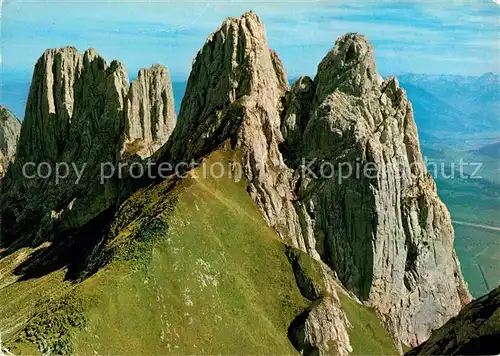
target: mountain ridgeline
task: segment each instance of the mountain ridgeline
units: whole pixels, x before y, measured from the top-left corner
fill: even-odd
[[[242,262],[231,270],[219,269],[215,276],[227,276],[233,289],[248,290],[247,304],[231,299],[226,306],[229,319],[261,317],[262,325],[270,325],[269,340],[261,341],[274,353],[289,353],[281,344],[284,337],[302,354],[337,354],[362,353],[363,342],[371,342],[368,353],[379,347],[384,354],[402,352],[402,345],[417,347],[471,301],[453,246],[454,233],[449,213],[437,194],[433,178],[426,173],[411,105],[395,78],[384,79],[377,73],[372,45],[362,35],[351,33],[341,36],[319,65],[315,78],[301,77],[290,88],[282,62],[267,42],[264,26],[256,14],[251,11],[238,18],[229,18],[209,37],[195,59],[176,122],[172,87],[167,68],[157,65],[140,71],[138,78],[129,85],[123,64],[115,61],[109,64],[92,49],[81,55],[74,47],[46,51],[36,64],[16,156],[0,188],[1,244],[4,259],[22,249],[33,251],[18,260],[8,288],[19,278],[29,280],[67,268],[69,278],[82,288],[103,278],[116,260],[130,261],[134,244],[143,245],[153,235],[169,236],[150,251],[148,272],[163,266],[160,257],[176,239],[175,231],[186,239],[174,252],[189,250],[188,260],[200,252],[189,248],[189,235],[195,234],[198,248],[204,251],[214,238],[222,257],[232,243],[227,237],[248,238],[236,253]],[[101,164],[152,163],[212,162],[217,159],[241,163],[245,189],[225,181],[219,183],[193,176],[181,179],[173,174],[165,179],[122,177],[100,182]],[[87,165],[77,185],[74,172],[60,182],[26,178],[21,172],[26,162]],[[161,314],[160,346],[148,345],[162,353],[199,353],[199,339],[167,331],[166,315]],[[232,347],[221,348],[229,334],[242,332],[246,341],[257,345],[261,330],[214,323],[208,333],[221,344],[203,346],[207,353],[231,353]],[[157,295],[157,301],[174,303],[188,298],[183,307],[194,305],[185,289],[178,298],[174,287],[188,281],[173,271],[165,287],[171,292]],[[209,253],[193,260],[192,268],[203,268],[201,285],[216,288],[220,299],[226,296],[209,273],[220,257],[205,261]],[[258,264],[259,280],[281,281],[279,292],[264,282],[258,294],[266,297],[265,301],[256,298],[248,278]],[[222,223],[196,230],[206,213],[205,207],[225,209],[206,218],[215,222],[230,213]],[[372,174],[346,174],[345,168],[374,166]],[[5,322],[14,341],[20,324]],[[363,324],[380,331],[379,335],[365,336]],[[111,345],[120,345],[117,335],[105,333]],[[207,314],[189,309],[189,319]],[[132,288],[146,289],[148,278]],[[282,319],[288,319],[288,330],[282,333]],[[162,285],[154,278],[154,290],[159,293]],[[174,340],[182,339],[179,348],[171,349]],[[194,211],[186,222],[181,212]],[[189,330],[191,319],[178,327]],[[267,309],[282,296],[277,308]],[[231,215],[236,206],[247,208]],[[289,274],[297,285],[290,289]],[[236,235],[240,229],[253,235]],[[357,321],[364,314],[370,321]],[[219,327],[224,335],[214,334]]]
[[[491,134],[497,134],[500,122],[498,118],[500,89],[500,75],[491,73],[487,73],[479,77],[456,76],[450,75],[426,75],[410,74],[399,76],[400,81],[407,92],[408,97],[414,102],[414,110],[418,119],[419,131],[428,135],[440,136],[440,135],[453,137],[460,143],[459,137],[466,135],[482,135],[486,137],[496,137]],[[435,138],[432,142],[440,142]]]

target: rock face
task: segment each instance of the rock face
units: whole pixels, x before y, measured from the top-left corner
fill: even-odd
[[[307,244],[318,253],[322,260],[334,269],[345,286],[356,293],[358,297],[377,309],[394,335],[408,345],[416,345],[428,338],[431,331],[456,314],[470,299],[453,247],[453,230],[449,213],[437,195],[434,182],[427,173],[420,150],[417,133],[410,103],[394,77],[383,80],[376,72],[372,46],[364,37],[356,34],[348,34],[338,39],[335,46],[319,65],[314,83],[315,91],[309,115],[300,146],[301,154],[310,170],[302,170],[297,188],[298,198],[296,203],[305,237],[315,244]],[[297,107],[293,100],[286,106]]]
[[[292,323],[289,335],[292,342],[299,352],[304,355],[347,355],[352,351],[352,347],[350,346],[347,331],[348,320],[340,307],[339,298],[335,295],[324,296],[317,300]]]
[[[304,253],[289,247],[287,251],[287,255],[293,268],[297,284],[303,296],[312,302],[308,308],[295,318],[289,328],[289,339],[299,352],[304,355],[347,355],[353,351],[349,339],[348,330],[351,326],[341,306],[337,291],[342,289],[338,285],[332,272],[326,265],[319,261],[312,264],[304,257]]]
[[[91,48],[82,55],[74,47],[65,48],[47,50],[36,63],[19,141],[18,156],[2,187],[1,208],[2,220],[13,222],[2,226],[2,244],[7,244],[15,240],[42,241],[53,238],[55,233],[80,227],[116,202],[119,187],[114,179],[101,181],[101,168],[104,163],[109,170],[120,161],[122,148],[127,139],[139,139],[145,148],[138,153],[145,154],[166,140],[172,125],[172,108],[171,85],[166,69],[159,67],[141,71],[139,77],[130,88],[124,66],[117,61],[108,63]],[[67,176],[56,182],[54,173],[57,167],[63,164],[68,166]],[[30,164],[26,172],[33,178],[25,177],[22,170],[26,163]],[[41,163],[41,170],[36,174],[36,169]]]
[[[362,35],[350,34],[341,37],[320,64],[314,80],[303,76],[290,90],[283,66],[276,53],[268,47],[263,23],[250,11],[239,18],[230,18],[209,38],[195,59],[177,124],[166,144],[152,156],[159,163],[187,163],[198,161],[228,140],[241,155],[242,171],[248,184],[247,190],[261,211],[267,223],[275,229],[284,242],[323,262],[325,275],[337,273],[341,282],[364,302],[377,310],[396,339],[412,346],[418,345],[470,300],[453,248],[453,231],[449,213],[437,195],[435,185],[424,166],[410,104],[395,78],[383,79],[377,74],[372,47]],[[114,180],[99,184],[99,167],[104,162],[115,164],[126,158],[148,156],[168,137],[173,126],[172,96],[167,71],[158,66],[142,71],[129,88],[124,67],[118,62],[107,63],[91,49],[82,56],[73,48],[46,51],[36,65],[16,160],[5,179],[0,200],[1,219],[12,223],[2,225],[2,244],[16,239],[50,240],[54,233],[77,229],[118,203],[120,185]],[[323,294],[308,286],[302,294],[315,303],[295,323],[291,337],[298,349],[312,354],[347,353],[351,350],[346,330],[348,323],[332,287]],[[62,182],[22,178],[22,166],[27,162],[67,163],[86,168],[78,185],[73,172]],[[304,274],[298,274],[297,285],[315,286]],[[333,279],[325,277],[323,284],[333,283]]]
[[[476,300],[463,308],[457,316],[451,319],[443,326],[433,332],[429,340],[408,352],[404,355],[410,356],[415,355],[435,355],[439,354],[454,355],[496,355],[500,354],[500,346],[498,342],[500,338],[500,286],[486,295]]]
[[[298,246],[300,241],[295,240],[300,232],[300,225],[292,203],[293,195],[290,185],[291,172],[284,163],[278,145],[283,142],[280,126],[280,116],[282,109],[282,99],[288,89],[286,74],[277,54],[268,47],[264,26],[256,14],[249,12],[238,18],[231,18],[224,22],[220,28],[209,37],[195,59],[179,114],[178,124],[166,146],[162,150],[158,160],[164,162],[189,162],[193,159],[198,159],[217,147],[225,140],[231,139],[235,147],[241,150],[244,174],[249,183],[248,191],[263,213],[268,224],[274,227],[283,238]]]
[[[171,138],[158,157],[159,161],[177,162],[198,159],[228,139],[240,150],[249,193],[260,209],[269,225],[275,228],[284,241],[323,261],[336,271],[343,284],[366,303],[376,308],[395,338],[409,345],[416,345],[425,340],[431,332],[457,313],[470,298],[453,249],[453,229],[448,211],[437,195],[434,181],[427,174],[420,150],[410,102],[394,77],[384,80],[377,74],[372,46],[362,35],[350,34],[341,37],[320,64],[315,80],[303,76],[289,91],[285,73],[276,54],[268,48],[262,23],[254,13],[248,13],[237,19],[230,18],[211,36],[196,58],[179,115],[179,122]]]
[[[171,137],[158,156],[158,162],[188,162],[199,159],[229,139],[242,154],[243,172],[248,184],[247,190],[262,212],[267,223],[275,228],[282,238],[294,246],[305,248],[301,239],[300,224],[293,205],[294,195],[291,185],[292,172],[284,163],[283,157],[278,147],[283,141],[281,130],[282,100],[288,88],[285,71],[277,55],[268,47],[263,24],[252,11],[239,18],[230,18],[214,33],[210,36],[194,62],[179,115],[178,123]],[[343,356],[350,349],[345,316],[341,310],[338,300],[333,296],[322,299],[307,312],[302,324],[293,329],[302,329],[298,336],[294,336],[298,345],[325,354],[339,351]]]
[[[337,272],[344,285],[381,313],[388,327],[397,338],[410,345],[416,345],[428,338],[431,331],[456,314],[470,298],[453,249],[453,229],[448,211],[437,195],[434,182],[427,173],[420,150],[416,128],[410,103],[394,77],[383,80],[376,72],[372,46],[364,37],[356,34],[347,34],[339,39],[335,46],[319,65],[314,84],[315,91],[300,149],[306,165],[312,168],[303,174],[296,190],[299,194],[296,206],[303,207],[299,210],[304,231],[309,231],[309,241],[316,241],[311,246],[327,264]],[[293,100],[287,106],[297,106]]]
[[[125,106],[126,117],[125,122],[125,145],[124,149],[126,154],[132,155],[136,154],[143,158],[149,157],[167,141],[175,126],[175,109],[172,84],[169,73],[167,68],[161,65],[155,65],[148,69],[140,69],[138,76],[131,84],[129,89]]]
[[[98,176],[100,162],[116,162],[123,128],[124,97],[128,88],[128,81],[123,65],[115,61],[109,64],[93,50],[87,50],[82,56],[75,48],[68,47],[60,49],[47,50],[36,63],[21,132],[17,159],[4,182],[1,205],[3,220],[15,223],[2,226],[4,243],[14,238],[25,238],[36,241],[51,239],[53,225],[58,224],[63,212],[78,208],[79,216],[72,224],[76,227],[108,206],[104,185],[100,186]],[[65,163],[80,170],[86,167],[78,184],[73,168],[66,179],[56,182],[55,176],[28,178],[22,173],[25,163],[44,164],[42,175],[48,174],[57,164]],[[35,175],[36,169],[32,169],[28,174]],[[97,194],[90,193],[95,189],[99,190]]]
[[[0,105],[0,176],[3,176],[9,165],[12,164],[15,158],[21,125],[17,118],[7,109]]]
[[[292,86],[291,90],[285,96],[286,107],[281,124],[281,129],[284,141],[282,145],[281,149],[288,161],[287,163],[294,165],[293,160],[301,157],[295,156],[300,153],[302,141],[302,137],[309,120],[309,113],[314,95],[314,83],[311,78],[304,76],[298,79]]]

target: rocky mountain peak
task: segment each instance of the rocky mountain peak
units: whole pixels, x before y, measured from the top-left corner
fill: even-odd
[[[382,79],[376,71],[373,49],[365,37],[357,34],[348,34],[338,39],[334,47],[320,63],[314,82],[315,88],[314,96],[309,105],[300,103],[307,111],[296,114],[310,117],[300,121],[307,123],[301,144],[292,144],[287,136],[284,146],[300,145],[301,156],[311,163],[314,173],[305,175],[296,189],[300,195],[295,203],[302,224],[303,238],[310,254],[317,255],[337,272],[343,283],[363,300],[377,309],[396,338],[409,345],[416,345],[426,339],[433,330],[459,311],[462,305],[470,300],[453,248],[453,230],[449,213],[437,194],[434,182],[427,174],[420,149],[411,104],[395,78]],[[373,174],[354,173],[357,166],[374,167]],[[330,168],[325,178],[325,162]]]
[[[319,64],[315,80],[302,76],[289,91],[284,69],[277,55],[268,46],[263,25],[255,14],[249,13],[239,18],[230,18],[209,38],[196,57],[181,108],[178,125],[159,157],[170,162],[203,157],[229,138],[241,152],[248,192],[262,212],[265,219],[286,242],[323,261],[338,274],[341,281],[362,300],[376,308],[395,337],[405,343],[415,345],[427,338],[431,331],[457,313],[470,298],[453,250],[453,231],[449,214],[437,195],[434,181],[426,175],[411,106],[395,78],[382,79],[376,70],[373,47],[364,36],[350,33],[339,38],[334,47]],[[356,165],[376,167],[374,177],[356,173]],[[350,167],[351,173],[339,180],[339,167]],[[300,170],[302,157],[314,174]],[[334,171],[321,171],[326,162]]]
[[[216,149],[228,139],[241,154],[241,161],[248,192],[262,213],[266,222],[273,227],[284,241],[303,250],[307,249],[302,237],[302,226],[294,206],[295,196],[292,186],[292,171],[286,166],[279,148],[283,141],[281,117],[285,111],[283,104],[289,88],[284,68],[278,56],[268,45],[263,24],[255,14],[250,12],[239,18],[228,18],[215,33],[210,36],[194,62],[179,115],[178,123],[171,137],[159,156],[160,161],[174,162],[200,158]],[[345,317],[339,309],[338,301],[332,300],[330,304],[319,304],[310,311],[307,325],[322,325],[323,328],[306,329],[305,340],[297,341],[298,344],[328,352],[328,345],[334,341],[343,355],[350,348],[347,335]],[[296,85],[291,97],[308,98],[304,92],[309,92],[314,87],[311,79],[304,79],[303,87]],[[296,124],[290,108],[290,132],[305,128],[306,122]],[[326,308],[333,316],[319,320],[319,316],[325,313]],[[342,339],[335,336],[342,335]]]
[[[293,198],[287,177],[289,173],[278,147],[283,140],[280,128],[281,122],[282,100],[288,88],[286,73],[282,64],[276,53],[270,49],[266,38],[264,25],[252,11],[238,18],[228,18],[217,31],[210,35],[195,59],[180,110],[178,124],[168,142],[159,155],[160,161],[176,162],[197,159],[217,148],[223,142],[229,139],[243,154],[244,173],[249,183],[248,189],[270,225],[275,226],[284,239],[293,238],[298,234],[287,230],[297,228],[296,216],[288,216],[293,210],[291,202]]]
[[[209,145],[216,146],[222,140],[226,139],[237,131],[243,118],[243,106],[254,111],[257,106],[269,111],[269,116],[260,115],[253,124],[250,120],[243,120],[249,125],[264,126],[262,120],[268,120],[266,126],[274,128],[279,127],[279,116],[276,109],[279,103],[279,99],[287,88],[286,75],[278,58],[268,47],[264,27],[259,18],[251,11],[238,18],[228,18],[218,30],[209,36],[204,46],[198,53],[194,62],[180,110],[178,126],[174,132],[175,136],[166,152],[175,159],[188,159],[206,151]],[[230,109],[233,112],[239,111],[241,115],[228,115]]]
[[[54,163],[61,159],[76,143],[81,141],[85,132],[91,135],[84,138],[82,143],[89,148],[94,145],[89,141],[93,131],[97,131],[106,126],[117,133],[121,124],[121,119],[117,117],[110,123],[109,115],[104,115],[105,110],[114,111],[122,111],[124,93],[128,86],[128,79],[123,65],[114,61],[110,67],[104,58],[98,55],[95,50],[90,49],[81,54],[73,47],[66,47],[59,49],[47,49],[36,63],[27,103],[26,113],[20,140],[19,159],[24,162],[49,162]]]
[[[382,81],[376,70],[373,47],[365,36],[355,33],[349,33],[338,38],[333,48],[324,58],[320,63],[318,67],[318,72],[315,80],[317,88],[316,90],[317,100],[320,101],[327,95],[336,89],[347,94],[358,96],[362,96],[374,86],[380,85]]]

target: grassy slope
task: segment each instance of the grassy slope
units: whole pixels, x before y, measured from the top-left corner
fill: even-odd
[[[35,252],[31,249],[22,249],[11,255],[0,260],[0,335],[5,340],[14,335],[34,312],[35,306],[39,299],[49,295],[56,297],[63,295],[71,288],[69,284],[64,282],[64,271],[58,271],[37,279],[16,282],[17,278],[12,272],[15,267],[27,259],[30,253]]]
[[[398,352],[391,337],[383,327],[379,319],[373,309],[360,304],[351,298],[343,291],[338,291],[338,295],[340,299],[342,308],[346,314],[348,319],[352,326],[349,336],[354,355],[398,355]]]
[[[178,353],[263,353],[271,351],[278,353],[293,353],[294,349],[287,339],[287,329],[293,317],[308,305],[297,289],[291,268],[283,251],[283,247],[272,230],[266,226],[245,190],[243,182],[237,184],[225,178],[217,181],[190,178],[177,188],[182,190],[175,211],[161,218],[168,222],[170,231],[164,240],[154,247],[151,263],[130,273],[125,273],[126,266],[113,265],[85,282],[84,291],[96,301],[96,306],[90,310],[88,331],[77,336],[76,351],[83,353],[104,352],[141,354]]]
[[[139,215],[121,225],[115,239],[115,245],[128,240],[138,228],[143,236],[156,234],[153,245],[138,241],[136,249],[121,249],[129,254],[116,260],[82,283],[72,286],[62,282],[62,270],[40,279],[13,284],[0,290],[0,299],[9,298],[10,302],[0,308],[0,327],[5,320],[12,319],[12,310],[20,309],[22,322],[34,312],[37,299],[45,298],[55,290],[64,291],[52,297],[57,298],[67,291],[84,301],[86,325],[82,331],[77,328],[70,330],[73,350],[78,354],[184,354],[188,353],[263,354],[292,354],[296,352],[287,337],[287,330],[292,320],[310,303],[300,295],[291,266],[274,231],[267,226],[246,191],[244,182],[235,183],[230,179],[211,180],[192,177],[196,170],[171,192],[179,198],[173,209],[162,194],[162,185],[136,193],[132,200],[146,202]],[[355,354],[396,354],[394,346],[373,311],[358,304],[346,296],[342,296],[342,304],[353,327],[350,333]],[[52,320],[39,322],[48,315],[58,315],[58,319],[69,325],[82,318],[67,317],[65,310],[52,311],[38,311],[40,315],[32,319],[32,329],[44,329]],[[16,354],[33,354],[33,347],[24,341],[13,344]],[[161,231],[142,226],[145,216],[166,227]],[[227,162],[227,154],[217,153],[210,158]],[[122,215],[133,212],[124,208]],[[18,337],[10,334],[10,342]],[[24,297],[29,288],[31,294]]]

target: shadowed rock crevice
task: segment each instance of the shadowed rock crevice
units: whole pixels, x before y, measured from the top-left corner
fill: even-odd
[[[296,169],[300,163],[302,147],[302,137],[307,126],[310,116],[310,111],[315,89],[313,80],[306,76],[302,76],[292,86],[290,91],[286,93],[285,97],[283,98],[285,110],[283,110],[283,115],[281,123],[281,130],[284,140],[280,145],[280,149],[286,160],[287,165]]]

